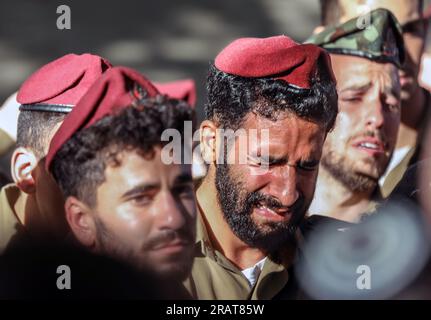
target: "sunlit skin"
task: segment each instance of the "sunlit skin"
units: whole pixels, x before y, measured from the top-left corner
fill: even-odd
[[[279,201],[284,206],[279,210],[273,211],[266,207],[254,208],[251,217],[261,230],[268,229],[268,222],[275,222],[288,221],[291,217],[290,208],[296,204],[300,195],[304,196],[304,208],[308,208],[313,196],[318,170],[318,166],[326,133],[325,128],[321,125],[290,114],[284,114],[275,121],[250,113],[246,118],[242,126],[246,135],[252,128],[258,131],[256,142],[251,144],[247,152],[247,163],[239,163],[240,138],[236,138],[234,148],[230,149],[227,158],[231,166],[232,178],[242,183],[247,192],[259,191]],[[209,166],[209,172],[197,192],[198,203],[202,208],[213,245],[237,266],[243,269],[252,266],[267,254],[256,248],[251,248],[235,235],[224,220],[220,205],[217,200],[214,182],[215,178],[215,163]],[[204,145],[204,153],[214,153],[218,148],[210,146],[220,144],[220,137],[215,133],[216,125],[210,121],[204,121],[201,126],[202,133],[201,140]],[[259,133],[264,129],[269,130],[269,140],[265,141]],[[262,155],[262,150],[269,150],[269,164]],[[268,167],[261,167],[267,163]]]
[[[339,112],[334,130],[329,133],[324,146],[323,157],[330,155],[333,161],[341,163],[350,174],[359,174],[377,182],[380,177],[385,171],[396,143],[396,139],[400,122],[400,87],[397,69],[392,63],[377,63],[367,59],[344,55],[331,55],[334,73],[337,80]],[[321,166],[315,198],[309,211],[315,214],[329,214],[339,218],[348,215],[354,219],[348,218],[347,220],[356,220],[358,214],[369,201],[374,189],[359,192],[346,188],[339,180],[335,180],[327,173],[325,168]]]
[[[410,139],[415,139],[414,133],[421,118],[424,107],[425,97],[423,91],[418,83],[418,77],[420,69],[420,64],[425,45],[427,22],[424,20],[420,20],[421,14],[419,10],[419,0],[339,0],[342,9],[340,21],[343,22],[369,11],[379,8],[385,8],[392,12],[403,27],[403,35],[406,52],[406,61],[400,73],[400,81],[402,88],[401,96],[406,112],[402,112],[402,127],[400,133],[399,147],[408,144]]]
[[[96,227],[92,229],[93,235],[89,242],[81,233],[80,226],[72,227],[78,239],[84,239],[85,245],[91,247],[96,251],[122,259],[139,269],[146,269],[166,277],[184,278],[190,270],[192,261],[195,231],[196,208],[192,182],[190,165],[166,165],[161,161],[160,148],[156,148],[154,156],[145,158],[134,151],[124,151],[119,156],[120,166],[107,166],[105,173],[106,180],[97,188],[97,204],[87,212],[95,223]],[[101,234],[101,229],[97,228],[97,220],[103,223],[108,235]],[[69,223],[76,224],[69,216]]]

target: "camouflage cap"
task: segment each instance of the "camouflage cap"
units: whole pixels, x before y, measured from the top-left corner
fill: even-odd
[[[394,63],[397,67],[401,67],[404,62],[405,56],[404,45],[401,26],[393,14],[389,11],[385,9],[380,8],[360,17],[352,19],[342,24],[328,27],[320,33],[312,36],[305,43],[312,43],[322,47],[331,53],[337,54],[352,55],[362,57],[379,62],[387,62]]]

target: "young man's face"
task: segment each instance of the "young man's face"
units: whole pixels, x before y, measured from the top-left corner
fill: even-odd
[[[409,100],[419,88],[418,81],[418,77],[421,59],[424,49],[426,34],[426,22],[423,20],[418,20],[421,15],[418,0],[369,0],[365,1],[353,0],[339,0],[341,7],[341,23],[369,11],[379,8],[384,8],[390,10],[396,17],[403,27],[403,35],[406,51],[406,61],[402,70],[400,70],[400,81],[402,88],[401,96],[402,100]]]
[[[124,151],[120,156],[120,166],[107,166],[105,173],[105,181],[97,188],[97,204],[92,210],[96,229],[96,248],[101,252],[124,260],[135,267],[149,270],[166,277],[184,278],[189,273],[192,263],[192,253],[195,237],[195,202],[190,165],[166,165],[161,162],[160,148],[155,148],[154,155],[145,157],[133,151]]]
[[[326,132],[324,126],[303,119],[291,114],[284,114],[275,121],[250,113],[246,118],[242,127],[249,136],[252,129],[257,130],[257,140],[248,146],[246,163],[240,163],[241,138],[237,138],[232,146],[227,152],[227,159],[229,164],[220,164],[216,166],[216,185],[220,204],[225,218],[235,235],[240,239],[252,247],[256,247],[269,251],[276,250],[294,237],[295,231],[311,202],[314,192],[319,163]],[[270,139],[263,139],[262,130],[268,130]],[[263,156],[264,150],[268,152],[268,163]],[[268,167],[261,167],[266,163]]]
[[[389,63],[377,63],[363,58],[341,55],[331,55],[334,73],[337,80],[337,85],[339,112],[334,130],[329,134],[325,144],[322,159],[322,165],[352,190],[370,191],[374,189],[380,176],[384,173],[395,145],[400,121],[400,88],[396,66]]]

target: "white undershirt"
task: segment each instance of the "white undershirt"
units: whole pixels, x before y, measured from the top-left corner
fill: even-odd
[[[247,268],[241,271],[243,274],[247,279],[249,283],[250,287],[253,287],[255,284],[263,268],[266,258],[267,257],[265,257],[254,265],[254,266]]]

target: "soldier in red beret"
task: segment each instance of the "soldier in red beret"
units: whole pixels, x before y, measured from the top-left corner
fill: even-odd
[[[168,98],[160,94],[151,82],[135,71],[124,67],[114,67],[103,75],[90,89],[65,120],[53,138],[47,155],[46,166],[64,194],[66,219],[75,239],[84,247],[91,251],[109,256],[131,264],[136,269],[150,271],[164,278],[182,280],[189,274],[192,263],[195,234],[195,209],[194,192],[190,164],[180,163],[170,163],[164,159],[165,146],[169,143],[161,138],[167,128],[184,134],[184,121],[192,121],[194,111],[186,102]]]
[[[12,156],[12,175],[15,183],[5,186],[0,193],[0,253],[11,243],[11,238],[15,236],[14,244],[19,243],[18,239],[22,239],[21,235],[40,238],[59,237],[64,237],[67,232],[67,226],[63,217],[63,201],[61,194],[53,180],[44,169],[44,159],[47,153],[50,140],[68,113],[88,89],[111,65],[108,61],[98,56],[87,54],[78,55],[74,54],[68,54],[40,68],[25,81],[18,92],[17,99],[20,105],[20,111],[17,128],[17,147]]]
[[[196,103],[196,88],[194,80],[190,79],[185,79],[163,83],[154,83],[155,87],[159,90],[159,92],[173,98],[186,101],[190,106],[194,107]]]
[[[323,145],[327,133],[333,126],[337,113],[337,97],[335,81],[332,71],[328,54],[322,49],[314,45],[300,45],[285,35],[266,38],[245,38],[234,41],[219,53],[209,71],[207,82],[208,103],[205,110],[207,119],[200,125],[203,157],[209,164],[208,172],[197,190],[198,214],[196,252],[192,273],[185,283],[192,296],[201,299],[266,299],[286,297],[293,293],[292,276],[288,270],[294,259],[298,234],[296,229],[303,219],[312,199]],[[246,149],[244,162],[235,154],[242,149],[241,141],[250,139],[252,132],[257,132],[256,139]],[[231,130],[239,134],[226,143],[222,129]]]

